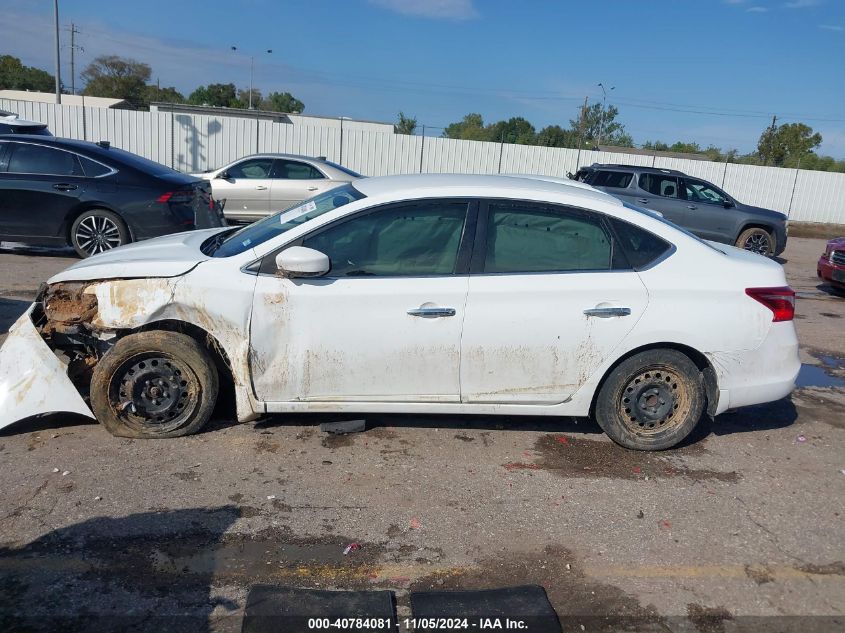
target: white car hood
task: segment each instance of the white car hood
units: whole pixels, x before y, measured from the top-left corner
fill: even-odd
[[[232,227],[218,227],[209,229],[198,230],[169,235],[123,246],[82,260],[50,278],[47,283],[124,278],[173,277],[187,273],[199,263],[210,258],[200,251],[201,244],[211,236]]]

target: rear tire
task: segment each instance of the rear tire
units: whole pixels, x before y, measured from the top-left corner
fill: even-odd
[[[128,335],[121,339],[108,351],[94,368],[90,389],[92,409],[98,421],[115,436],[138,438],[171,438],[195,433],[207,422],[213,412],[219,389],[218,372],[206,350],[194,339],[184,334],[166,331],[149,331]]]
[[[81,258],[86,258],[92,255],[107,251],[130,242],[130,234],[124,222],[116,213],[103,209],[90,209],[78,216],[71,226],[70,235],[70,244]]]
[[[774,255],[775,241],[773,235],[764,229],[756,227],[752,227],[743,231],[739,236],[735,245],[739,248],[769,257]]]
[[[596,421],[612,440],[624,447],[636,450],[661,450],[671,448],[685,439],[697,425],[703,413],[705,394],[700,372],[695,364],[683,353],[670,349],[655,349],[639,353],[623,361],[606,379],[599,392],[595,408]]]

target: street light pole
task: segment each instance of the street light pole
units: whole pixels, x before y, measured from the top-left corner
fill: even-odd
[[[602,82],[597,85],[602,88],[603,95],[602,104],[602,112],[600,122],[600,126],[597,145],[600,146],[603,134],[603,127],[605,118],[606,106],[606,96],[607,92]],[[615,86],[611,86],[609,90],[611,91],[615,89]]]
[[[250,110],[253,109],[253,101],[254,79],[254,55],[250,55],[250,81],[249,88],[248,107]],[[233,51],[238,52],[238,46],[232,46],[229,48]],[[268,54],[272,54],[272,49],[267,49],[266,52]]]
[[[61,90],[60,67],[60,48],[58,0],[54,0],[55,53],[55,100],[56,104],[61,104]]]

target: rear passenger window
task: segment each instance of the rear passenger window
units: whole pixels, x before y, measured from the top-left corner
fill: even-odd
[[[101,163],[94,161],[80,155],[79,160],[81,161],[83,170],[86,177],[92,178],[105,175],[111,171],[111,169]]]
[[[14,143],[7,171],[11,173],[46,175],[69,176],[81,176],[82,174],[79,163],[75,154],[39,145],[20,143]]]
[[[279,179],[308,180],[324,179],[325,177],[319,170],[308,164],[295,161],[285,160],[276,160],[272,177]]]
[[[639,176],[639,185],[641,189],[658,196],[673,198],[679,198],[679,182],[678,178],[671,176],[665,176],[661,174],[656,174],[646,173]]]
[[[632,180],[632,174],[630,173],[614,171],[599,171],[593,179],[592,186],[602,187],[623,188],[627,188]]]
[[[490,203],[489,208],[484,273],[499,273],[548,272],[587,270],[607,270],[611,268],[611,242],[598,216],[582,212],[554,209],[529,203]]]
[[[659,237],[633,224],[614,218],[608,218],[612,224],[619,240],[619,246],[623,251],[631,267],[636,270],[647,268],[671,249],[672,245]]]

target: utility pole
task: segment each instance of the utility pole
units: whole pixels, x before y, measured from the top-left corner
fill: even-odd
[[[251,111],[253,108],[253,99],[254,77],[254,55],[250,55],[250,82],[248,102],[248,107]],[[234,52],[238,52],[238,46],[230,46],[230,49]],[[266,49],[266,54],[272,54],[272,49]]]
[[[602,82],[597,85],[602,88],[603,95],[602,104],[602,111],[601,115],[599,132],[597,145],[600,150],[600,145],[602,140],[604,123],[606,110],[606,96],[607,92]],[[615,86],[612,86],[608,89],[611,91],[615,89]]]
[[[588,105],[588,96],[585,96],[584,105],[582,106],[581,113],[579,120],[579,139],[578,152],[576,158],[576,173],[580,166],[580,155],[583,143],[584,133],[584,128],[586,120],[586,113]]]
[[[54,17],[55,39],[55,100],[56,104],[61,104],[61,89],[60,66],[60,34],[59,23],[58,0],[54,0]]]
[[[71,80],[71,91],[74,96],[76,94],[75,89],[75,50],[79,50],[80,52],[84,52],[84,48],[75,44],[75,35],[80,33],[79,29],[76,28],[74,23],[71,23],[70,27],[67,29],[70,34],[70,58]]]

